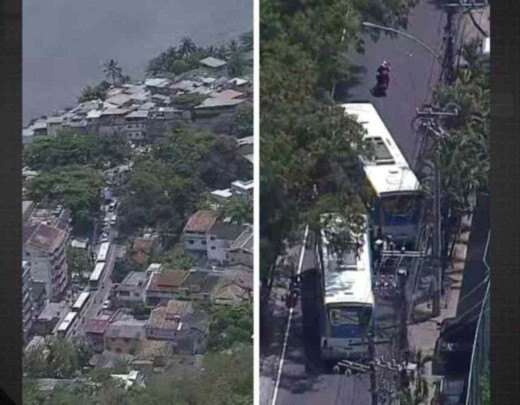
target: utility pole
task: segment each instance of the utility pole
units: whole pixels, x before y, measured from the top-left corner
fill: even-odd
[[[460,0],[457,2],[451,2],[442,5],[446,12],[446,18],[447,16],[446,24],[444,29],[445,33],[446,47],[444,64],[443,68],[446,69],[444,75],[444,83],[448,85],[452,84],[455,80],[456,77],[454,68],[455,64],[455,51],[454,38],[455,32],[453,25],[453,18],[461,8],[465,12],[471,12],[471,10],[484,8],[488,5],[486,1],[480,1],[480,2],[465,0]]]
[[[432,265],[435,273],[434,278],[433,306],[432,310],[433,316],[439,316],[440,312],[443,281],[443,269],[441,263],[442,231],[441,200],[440,150],[439,145],[441,139],[447,135],[439,125],[438,119],[442,117],[458,115],[458,110],[450,111],[435,111],[432,107],[421,110],[417,109],[417,116],[422,128],[426,131],[426,135],[433,139],[434,159],[433,188],[432,186],[433,198],[432,204],[433,222],[432,249]]]

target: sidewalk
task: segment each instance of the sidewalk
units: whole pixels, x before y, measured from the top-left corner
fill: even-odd
[[[470,232],[472,217],[464,217],[462,225],[463,232],[458,237],[455,247],[451,265],[446,274],[446,290],[441,303],[441,312],[438,317],[430,318],[424,321],[409,325],[407,333],[410,353],[415,353],[420,350],[423,358],[434,355],[435,344],[440,334],[440,324],[444,319],[455,317],[461,288]],[[440,376],[432,375],[432,362],[426,362],[424,374],[430,388],[429,393],[429,399],[427,403],[432,399],[434,392],[434,384],[440,380]],[[431,302],[418,305],[415,309],[416,312],[425,313],[431,312]]]
[[[290,279],[290,272],[284,263],[297,264],[301,246],[297,246],[287,250],[285,255],[279,266],[277,280],[273,286],[269,302],[269,307],[271,332],[268,337],[269,341],[265,347],[261,347],[260,352],[260,370],[259,387],[260,405],[271,405],[272,398],[274,393],[276,379],[280,362],[280,358],[289,311],[287,307],[284,299],[288,291]]]

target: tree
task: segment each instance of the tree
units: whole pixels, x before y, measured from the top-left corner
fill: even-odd
[[[94,86],[89,85],[82,89],[81,94],[78,101],[81,102],[79,103],[97,99],[104,100],[106,97],[106,91],[110,88],[110,84],[106,81],[101,81],[98,85]]]
[[[240,76],[244,73],[245,63],[242,53],[239,49],[231,53],[229,58],[227,62],[227,71],[230,76]]]
[[[176,244],[173,248],[166,252],[160,260],[166,270],[188,270],[192,268],[193,264],[193,259],[188,255],[185,252],[182,244]]]
[[[51,337],[47,342],[47,348],[49,352],[47,359],[47,363],[50,370],[52,370],[52,375],[56,378],[72,378],[80,368],[78,353],[76,347],[71,343],[65,339],[56,337]]]
[[[192,39],[188,37],[183,37],[181,40],[179,48],[179,54],[184,57],[192,54],[197,51],[198,48]]]
[[[110,59],[104,63],[103,66],[103,71],[108,79],[111,80],[111,84],[114,85],[121,82],[122,78],[123,78],[122,69],[117,61],[113,59]]]
[[[102,168],[107,161],[114,165],[122,164],[129,159],[131,151],[130,147],[123,135],[116,135],[108,137],[89,134],[79,134],[68,131],[61,131],[54,137],[41,137],[25,147],[23,158],[25,164],[35,170],[49,171],[63,166],[76,165],[89,165],[98,168]]]
[[[249,303],[234,307],[218,307],[214,309],[211,315],[210,331],[209,335],[208,348],[214,351],[221,351],[230,349],[239,344],[247,344],[251,342],[253,331],[253,316],[252,307]]]
[[[219,208],[219,212],[221,217],[226,218],[230,218],[231,222],[238,224],[248,223],[253,224],[253,210],[252,201],[251,201],[239,196],[233,196],[225,201]]]
[[[92,225],[93,218],[99,209],[100,200],[99,195],[101,189],[103,185],[103,181],[99,172],[86,166],[75,166],[66,166],[43,173],[32,179],[28,186],[28,190],[30,198],[37,202],[46,201],[54,201],[62,204],[71,211],[72,219],[75,232],[82,233],[88,232]]]
[[[240,46],[242,50],[246,52],[254,50],[253,49],[253,39],[254,39],[253,35],[253,31],[250,31],[245,33],[240,36]]]
[[[242,138],[246,137],[253,136],[254,122],[254,114],[253,107],[252,103],[247,102],[239,105],[236,109],[233,117],[233,121],[231,129],[232,134],[238,138]]]
[[[89,255],[85,249],[76,248],[69,246],[66,251],[67,266],[70,274],[76,274],[80,275],[91,269],[92,261]]]

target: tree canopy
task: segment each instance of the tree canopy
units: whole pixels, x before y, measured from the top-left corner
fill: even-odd
[[[99,210],[100,196],[100,191],[103,185],[103,180],[100,172],[87,166],[72,165],[61,167],[43,172],[29,182],[28,189],[30,198],[36,202],[48,201],[49,202],[57,202],[63,204],[65,208],[70,209],[75,230],[80,233],[88,231],[92,225],[93,216]]]
[[[50,170],[69,165],[89,165],[100,168],[108,161],[114,166],[125,162],[130,156],[131,151],[130,147],[122,135],[107,136],[103,136],[88,134],[80,134],[68,131],[63,131],[58,133],[55,137],[40,137],[24,148],[24,163],[28,166],[35,170]]]

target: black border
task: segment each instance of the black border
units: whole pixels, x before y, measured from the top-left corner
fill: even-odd
[[[491,213],[492,225],[491,248],[492,277],[491,288],[491,369],[492,405],[520,403],[520,234],[519,229],[520,203],[520,118],[518,90],[520,86],[519,62],[520,56],[520,2],[510,1],[494,1],[491,7],[491,68],[491,112],[492,116],[491,137],[491,147],[492,165],[490,182],[491,186]]]
[[[1,0],[0,7],[0,131],[1,136],[0,157],[0,402],[7,405],[12,401],[17,404],[22,404],[22,335],[21,312],[21,233],[22,229],[21,206],[21,8],[21,0]],[[4,397],[8,396],[11,400]]]

